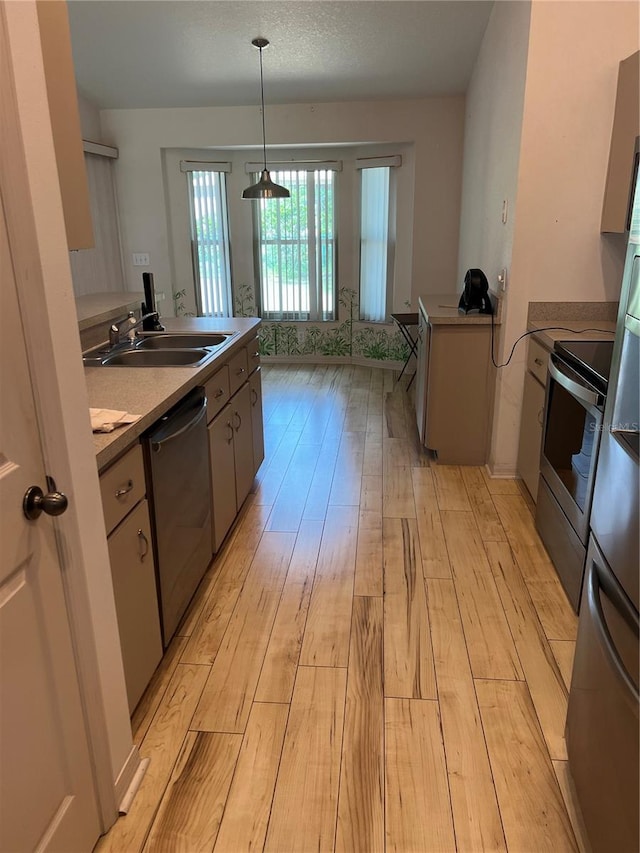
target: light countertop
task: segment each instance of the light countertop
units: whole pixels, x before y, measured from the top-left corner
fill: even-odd
[[[218,349],[213,359],[201,367],[85,367],[85,375],[90,407],[121,410],[143,416],[136,423],[118,428],[110,433],[93,433],[98,470],[102,470],[122,453],[149,427],[192,389],[204,383],[227,359],[231,353],[255,337],[261,321],[255,318],[162,318],[167,331],[190,331],[235,332],[239,333]]]
[[[75,301],[79,330],[83,330],[92,326],[118,318],[130,311],[139,309],[144,297],[143,292],[107,292],[88,294],[76,297]]]
[[[541,319],[539,320],[530,320],[527,326],[527,330],[539,330],[536,334],[531,336],[538,340],[543,346],[549,350],[553,349],[555,341],[572,339],[595,340],[612,340],[615,335],[616,322],[609,320],[567,320]]]
[[[448,294],[423,295],[419,297],[419,306],[427,318],[430,324],[435,325],[491,325],[493,315],[480,314],[476,311],[466,314],[457,308],[460,297],[460,293]],[[498,299],[498,306],[493,320],[496,325],[500,324],[500,307]],[[495,305],[495,294],[491,294],[493,300]]]

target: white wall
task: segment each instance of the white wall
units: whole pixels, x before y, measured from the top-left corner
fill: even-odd
[[[607,166],[619,61],[638,49],[639,20],[637,3],[606,0],[567,2],[532,1],[522,127],[515,205],[511,205],[513,231],[509,285],[504,307],[501,352],[505,353],[526,327],[529,301],[606,301],[618,298],[624,252],[623,242],[600,234],[600,217]],[[515,472],[526,346],[520,344],[510,366],[501,371],[497,391],[491,465],[496,474]],[[508,77],[509,68],[500,69],[501,60],[513,35],[496,37],[506,23],[524,25],[519,3],[497,2],[474,74],[471,92],[491,111],[500,100],[501,83],[492,94],[492,76]],[[472,144],[483,149],[488,162],[511,156],[500,137],[488,133],[482,141],[474,137]],[[461,244],[467,251],[477,237],[467,235],[470,214],[467,209]],[[483,61],[493,56],[493,75],[485,73]],[[490,227],[488,245],[501,247]],[[507,230],[501,246],[507,259],[508,234]],[[493,224],[496,212],[494,208],[486,215]],[[475,215],[484,215],[478,202]]]
[[[464,111],[463,96],[412,101],[282,105],[266,106],[268,150],[281,146],[308,146],[363,145],[375,143],[412,143],[415,156],[414,186],[416,191],[409,201],[409,210],[398,212],[401,220],[412,233],[406,241],[410,255],[411,292],[415,308],[420,292],[456,291]],[[116,168],[127,288],[139,289],[142,269],[131,266],[132,252],[149,252],[157,290],[166,294],[162,310],[169,307],[173,290],[162,169],[162,149],[234,148],[260,145],[261,127],[259,107],[204,108],[102,111],[101,118],[103,141],[118,147],[121,153]],[[231,220],[233,244],[250,241],[250,209]],[[238,250],[246,260],[246,249],[233,249],[235,265],[239,263]],[[244,185],[246,176],[238,176],[239,184]],[[256,159],[255,149],[248,159]]]
[[[84,140],[96,142],[101,142],[100,113],[97,107],[86,97],[78,93],[78,105],[82,135]]]

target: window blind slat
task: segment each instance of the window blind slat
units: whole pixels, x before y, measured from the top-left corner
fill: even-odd
[[[208,170],[191,170],[187,171],[191,212],[192,240],[194,246],[196,287],[198,312],[200,316],[232,316],[231,285],[231,278],[228,247],[228,217],[226,203],[225,173]]]

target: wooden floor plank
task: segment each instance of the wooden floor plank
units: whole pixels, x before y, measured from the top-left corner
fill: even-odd
[[[390,467],[385,470],[383,476],[383,517],[388,518],[415,518],[416,514],[413,492],[410,466]]]
[[[327,666],[346,667],[348,662],[349,640],[354,580],[357,537],[357,507],[332,507],[333,512],[328,513],[324,529],[309,608],[300,658],[300,666]]]
[[[289,710],[288,704],[272,704],[254,703],[243,740],[225,810],[213,853],[238,853],[242,851],[262,851],[266,834]]]
[[[494,681],[476,681],[476,690],[501,812],[507,843],[509,850],[559,853],[578,850],[573,832],[526,684],[518,682]]]
[[[519,655],[529,689],[551,757],[560,760],[566,759],[566,748],[564,733],[567,705],[567,690],[541,625],[521,574],[513,559],[508,543],[486,543],[492,570]]]
[[[361,481],[364,455],[365,437],[365,432],[343,433],[342,439],[338,453],[333,481],[329,498],[329,505],[342,505],[358,506],[360,501]]]
[[[511,477],[494,477],[490,475],[486,467],[480,468],[488,490],[491,495],[516,495],[520,494],[520,489],[517,480]]]
[[[567,690],[570,689],[576,642],[572,641],[568,641],[550,640],[549,643]]]
[[[327,510],[339,448],[339,438],[331,437],[325,436],[308,493],[303,513],[303,519],[313,521],[324,521]]]
[[[449,797],[447,776],[437,702],[403,699],[385,699],[386,808],[386,850],[390,853],[426,853],[432,851],[439,853],[456,850]]]
[[[101,853],[138,853],[142,848],[168,782],[175,762],[187,733],[192,715],[202,691],[210,668],[203,666],[191,666],[179,664],[168,686],[162,702],[140,747],[140,755],[151,760],[127,815],[120,817],[105,837],[101,838],[96,848]]]
[[[576,806],[577,801],[577,797],[569,769],[567,761],[552,761],[554,770],[574,833],[578,848],[581,853],[591,853],[591,847],[579,807]]]
[[[379,526],[373,528],[360,524],[358,529],[354,586],[354,594],[365,596],[383,596],[383,554],[382,525],[380,520]],[[367,521],[370,523],[370,516]]]
[[[385,696],[430,699],[437,698],[429,624],[416,523],[414,519],[383,519],[384,577],[384,668]]]
[[[131,719],[132,734],[134,745],[139,746],[147,732],[154,716],[164,698],[165,692],[173,676],[187,641],[187,637],[174,636],[140,701],[135,709]]]
[[[380,433],[376,432],[371,433],[367,432],[365,439],[365,444],[363,462],[363,475],[382,475],[383,470],[382,451],[383,453],[382,423],[380,415]]]
[[[340,851],[360,851],[364,853],[384,852],[384,710],[383,687],[383,611],[382,598],[355,596],[354,601],[346,700],[337,829],[335,850]]]
[[[446,542],[451,562],[462,621],[474,678],[524,679],[523,673],[505,615],[474,516],[471,512],[458,512],[446,511],[441,513]]]
[[[321,450],[321,444],[311,445],[299,445],[294,452],[266,526],[266,530],[284,532],[297,532],[303,513]]]
[[[193,719],[191,728],[198,730],[243,733],[247,722],[295,540],[293,533],[264,533],[238,600]]]
[[[242,740],[241,735],[200,732],[189,732],[186,738],[144,849],[150,853],[210,853],[216,839]]]
[[[417,523],[422,557],[423,574],[425,578],[451,578],[451,568],[443,531],[439,509],[437,502],[432,470],[425,467],[413,467],[411,471]]]
[[[462,476],[460,467],[453,465],[435,465],[431,467],[433,473],[434,483],[438,505],[441,511],[471,511],[471,507]]]
[[[535,528],[534,520],[521,495],[495,495],[494,500],[498,513],[519,566],[548,639],[563,640],[576,640],[577,618],[570,605],[559,580],[555,569],[545,549]]]
[[[289,703],[292,695],[318,557],[323,528],[322,522],[302,521],[299,530],[263,664],[255,697],[255,701]]]
[[[218,571],[207,597],[193,628],[181,659],[183,663],[204,664],[211,664],[215,659],[261,539],[268,514],[266,506],[255,504],[249,510],[234,536],[233,547],[224,550]]]
[[[506,541],[506,536],[485,481],[481,468],[470,466],[463,466],[460,470],[473,512],[483,541]]]
[[[334,847],[340,765],[340,750],[342,738],[346,684],[346,670],[341,668],[317,667],[299,667],[286,732],[264,851],[275,853],[290,851],[331,851]]]
[[[451,580],[429,579],[426,584],[433,645],[437,685],[457,846],[458,853],[475,853],[479,851],[505,851],[506,847],[475,692],[454,586]]]

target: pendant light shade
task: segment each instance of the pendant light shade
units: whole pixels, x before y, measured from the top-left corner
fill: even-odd
[[[260,179],[257,183],[246,188],[243,192],[242,198],[252,200],[278,198],[290,198],[290,191],[284,187],[274,183],[271,179],[270,174],[267,168],[264,95],[263,71],[262,54],[263,49],[269,45],[269,40],[262,38],[256,38],[252,40],[252,45],[258,48],[260,53],[260,74],[262,121],[263,151],[264,167]]]

